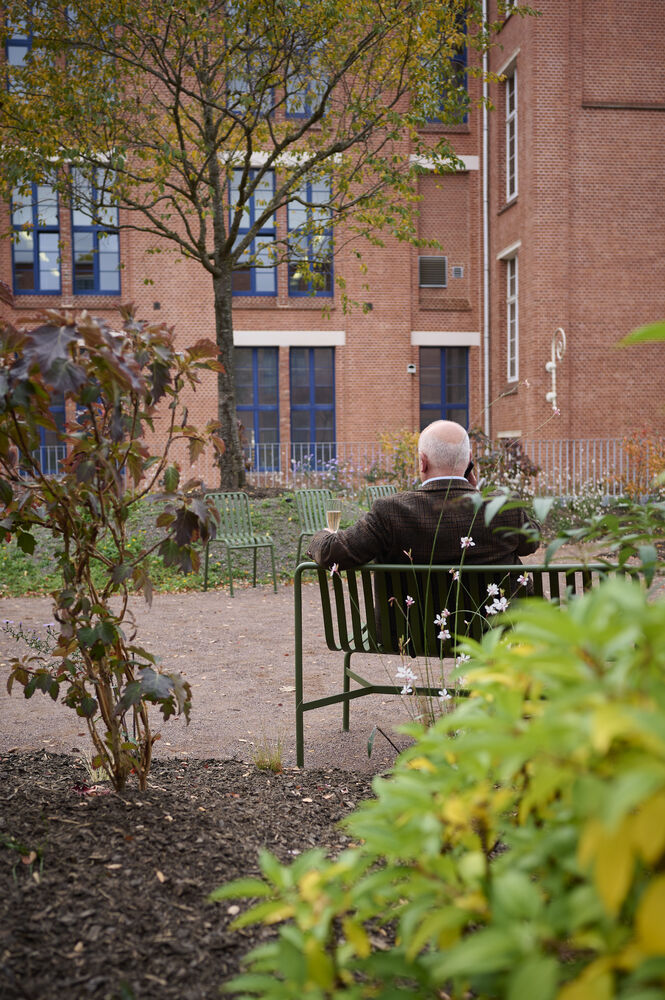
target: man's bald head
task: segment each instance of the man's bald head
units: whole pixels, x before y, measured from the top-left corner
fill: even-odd
[[[463,476],[470,461],[471,449],[468,434],[463,426],[453,421],[439,420],[428,425],[420,434],[418,447],[420,475],[422,480],[438,476]]]

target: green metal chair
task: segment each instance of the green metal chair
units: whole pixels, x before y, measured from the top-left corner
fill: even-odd
[[[371,507],[374,501],[380,498],[390,496],[398,492],[396,487],[392,484],[381,484],[377,485],[367,485],[366,490],[367,505]]]
[[[230,596],[234,597],[233,586],[233,573],[231,559],[231,550],[253,549],[253,586],[256,587],[257,553],[258,548],[270,548],[274,591],[277,592],[274,550],[274,543],[268,535],[256,535],[253,530],[248,497],[244,492],[220,492],[207,494],[214,502],[220,514],[220,520],[216,537],[207,543],[205,549],[204,574],[204,591],[207,590],[210,545],[220,543],[226,545],[227,562],[230,590]]]
[[[333,499],[332,491],[328,489],[301,489],[295,491],[295,500],[301,531],[298,539],[296,567],[300,561],[303,539],[314,534],[327,526],[326,517],[327,506]]]

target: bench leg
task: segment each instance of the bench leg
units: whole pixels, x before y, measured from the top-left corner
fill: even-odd
[[[234,596],[233,585],[233,574],[231,558],[231,550],[227,545],[227,564],[229,577],[230,595],[232,597]]]
[[[257,563],[257,554],[258,548],[256,545],[253,550],[253,587],[256,587]]]
[[[274,546],[271,544],[270,549],[271,558],[273,581],[273,585],[274,593],[277,593],[276,574],[275,561],[274,550]]]
[[[346,652],[344,658],[344,668],[343,689],[344,693],[348,693],[350,690],[350,679],[348,674],[348,670],[350,667],[351,652]],[[350,725],[349,719],[350,715],[350,703],[348,699],[343,700],[343,722],[342,720],[343,731],[348,732]]]
[[[204,564],[204,585],[203,590],[207,592],[208,577],[209,555],[209,543],[207,543],[205,547]]]

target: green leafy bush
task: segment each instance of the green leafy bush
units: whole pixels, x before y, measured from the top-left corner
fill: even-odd
[[[150,554],[155,552],[165,564],[188,572],[199,565],[197,546],[215,531],[214,513],[200,497],[200,482],[181,484],[178,467],[168,459],[172,442],[185,437],[194,459],[210,440],[214,448],[223,448],[211,424],[202,435],[177,416],[182,389],[196,387],[201,369],[217,369],[215,344],[202,341],[183,352],[176,352],[169,329],[137,321],[127,307],[120,330],[84,314],[47,312],[43,325],[27,332],[8,325],[0,326],[0,528],[5,542],[13,538],[21,552],[31,555],[44,533],[53,540],[52,561],[59,574],[53,597],[58,634],[52,649],[12,659],[8,687],[18,682],[28,698],[37,690],[63,701],[85,719],[95,750],[92,766],[104,769],[119,791],[134,770],[142,788],[146,785],[154,739],[147,704],[156,703],[165,719],[181,712],[188,718],[191,691],[181,675],[159,670],[152,655],[135,643],[127,604],[130,588],[151,600]],[[157,495],[154,542],[132,535],[131,511],[160,483],[165,491]],[[65,454],[56,473],[45,472],[40,463],[40,439],[45,429]],[[160,403],[165,444],[158,454],[151,454],[147,441]],[[65,397],[65,427],[57,427],[50,409],[54,392]]]
[[[523,601],[509,617],[512,630],[492,629],[480,644],[468,643],[471,660],[463,669],[473,696],[426,731],[411,728],[417,742],[399,758],[391,776],[375,779],[376,799],[364,802],[346,822],[355,844],[333,860],[316,850],[285,866],[265,851],[261,858],[262,877],[229,884],[213,893],[213,899],[250,898],[255,904],[235,920],[238,927],[254,922],[280,925],[278,937],[253,952],[248,971],[225,987],[239,997],[290,998],[389,998],[408,993],[413,997],[500,1000],[660,1000],[665,991],[665,620],[665,599],[650,602],[639,584],[615,578],[563,608],[535,599]]]

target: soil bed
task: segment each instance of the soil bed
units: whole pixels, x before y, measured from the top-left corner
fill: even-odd
[[[0,996],[5,1000],[97,999],[104,1000],[197,1000],[217,997],[219,985],[239,969],[243,955],[267,936],[264,929],[229,930],[234,903],[209,903],[206,896],[217,886],[236,877],[258,873],[258,851],[264,846],[284,861],[316,845],[335,853],[348,844],[348,838],[337,826],[338,821],[371,792],[371,775],[333,769],[300,771],[290,768],[278,776],[237,760],[155,760],[147,792],[130,785],[123,794],[90,794],[90,777],[79,759],[43,751],[0,753],[0,869],[2,873],[2,899],[0,903]]]

